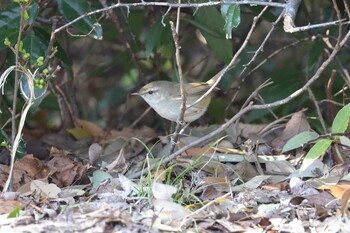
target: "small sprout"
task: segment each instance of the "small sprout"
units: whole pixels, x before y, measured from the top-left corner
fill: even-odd
[[[24,50],[23,49],[23,41],[20,41],[19,50],[20,51]]]
[[[24,12],[24,15],[23,16],[25,21],[27,21],[29,19],[29,15],[26,9]]]
[[[8,145],[7,141],[5,140],[1,142],[0,145],[2,147],[7,147]]]
[[[30,57],[30,53],[25,53],[23,56],[24,61],[25,60],[28,60]]]
[[[11,44],[10,40],[6,37],[4,41],[4,43],[6,46],[10,46]]]
[[[23,41],[20,41],[19,47],[18,50],[20,53],[25,54],[26,52],[24,48],[23,50]],[[15,46],[15,49],[17,49],[18,45],[17,43]]]

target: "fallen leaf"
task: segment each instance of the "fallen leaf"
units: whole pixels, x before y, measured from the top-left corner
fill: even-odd
[[[154,207],[155,213],[156,211],[157,216],[163,220],[170,220],[183,218],[189,214],[191,213],[191,211],[178,204],[168,200],[156,199],[155,198],[152,202]]]
[[[349,219],[349,213],[348,209],[350,196],[350,188],[348,188],[342,193],[341,200],[341,212],[344,217],[346,215]]]
[[[173,186],[156,182],[154,182],[152,186],[152,192],[155,199],[162,200],[172,200],[172,195],[178,190]]]
[[[57,185],[53,184],[49,184],[39,180],[34,180],[33,182],[32,180],[30,187],[31,189],[38,197],[47,199],[50,198],[58,198],[58,194],[62,191],[61,190]]]
[[[306,117],[303,112],[304,111],[300,111],[293,114],[293,115],[286,125],[285,128],[280,136],[274,139],[271,143],[272,146],[277,149],[281,149],[289,139],[290,139],[294,136],[304,131],[309,131],[311,128],[308,122]]]
[[[77,125],[81,127],[84,130],[88,132],[95,138],[97,138],[105,136],[106,132],[99,126],[91,122],[85,120],[79,119],[74,120],[76,121]]]
[[[323,190],[330,190],[333,196],[337,198],[342,198],[343,194],[346,190],[350,189],[350,185],[323,185],[319,187],[318,188],[318,189]]]
[[[90,145],[88,153],[89,157],[89,160],[90,164],[94,164],[100,157],[102,153],[103,149],[98,143],[94,143]]]
[[[0,200],[0,215],[7,214],[9,213],[17,207],[19,206],[23,206],[23,203],[19,201],[13,200]]]

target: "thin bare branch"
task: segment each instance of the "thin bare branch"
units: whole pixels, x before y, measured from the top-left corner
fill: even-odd
[[[184,85],[182,69],[180,59],[180,50],[178,34],[177,35],[176,29],[173,22],[171,20],[170,23],[173,39],[175,46],[175,54],[176,62],[178,70],[180,85],[180,92],[182,100],[181,111],[179,116],[177,120],[177,124],[175,130],[175,131],[171,138],[172,145],[171,146],[170,153],[173,153],[174,150],[177,142],[179,138],[179,133],[182,127],[184,121],[184,117],[186,109],[186,94],[184,90]]]
[[[341,19],[337,9],[338,20],[330,22],[315,24],[304,26],[299,27],[295,27],[294,21],[297,13],[298,8],[301,2],[301,0],[289,0],[285,8],[284,19],[283,23],[285,23],[283,27],[285,32],[291,33],[303,31],[313,29],[315,28],[326,27],[334,25],[342,25],[339,23],[345,21],[345,19]]]
[[[189,108],[197,104],[201,101],[213,91],[221,80],[225,73],[235,64],[238,59],[239,56],[243,51],[247,45],[250,38],[254,30],[259,18],[260,18],[267,9],[267,5],[259,14],[259,15],[254,17],[252,25],[242,45],[241,45],[239,49],[233,57],[228,65],[211,79],[207,82],[215,81],[212,83],[214,84],[210,83],[212,85],[209,90],[198,99],[192,104],[186,107]]]
[[[62,26],[54,31],[54,33],[57,33],[68,27],[78,21],[85,17],[104,12],[115,8],[122,7],[130,8],[131,7],[135,7],[156,6],[174,8],[196,8],[212,6],[229,5],[235,4],[236,5],[253,5],[268,6],[282,8],[286,7],[286,3],[269,2],[259,1],[252,1],[245,0],[241,1],[237,1],[228,3],[228,2],[219,1],[200,3],[182,3],[160,2],[144,2],[144,1],[133,3],[119,3],[93,11],[86,13],[82,15]]]

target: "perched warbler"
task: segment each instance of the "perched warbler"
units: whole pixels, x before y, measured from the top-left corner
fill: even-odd
[[[173,82],[169,81],[155,81],[145,85],[136,93],[132,93],[132,95],[137,95],[141,97],[162,117],[168,120],[176,122],[178,119],[181,112],[182,100],[180,92],[180,83]],[[188,123],[196,120],[202,116],[206,111],[210,102],[211,98],[210,94],[194,105],[192,106],[201,96],[207,92],[210,88],[223,73],[226,70],[224,69],[217,74],[212,78],[206,82],[184,83],[184,90],[186,98],[186,106],[188,106],[184,114],[184,121]]]

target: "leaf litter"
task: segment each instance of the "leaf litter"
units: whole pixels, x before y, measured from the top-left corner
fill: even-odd
[[[282,154],[281,150],[288,140],[299,133],[311,130],[302,111],[294,114],[283,129],[269,125],[258,125],[238,124],[227,129],[225,134],[220,135],[211,141],[186,151],[169,164],[161,164],[162,157],[169,153],[170,143],[169,137],[159,135],[150,128],[144,127],[138,130],[128,128],[108,131],[86,121],[79,121],[80,130],[69,130],[76,141],[68,142],[59,135],[46,137],[45,142],[52,142],[48,157],[44,160],[37,159],[35,154],[28,154],[15,162],[14,193],[5,193],[0,201],[0,229],[21,232],[40,232],[56,230],[71,232],[81,231],[92,232],[160,232],[194,231],[199,232],[240,232],[244,231],[257,232],[273,231],[292,232],[349,232],[349,207],[350,191],[349,164],[331,164],[326,160],[331,151],[324,156],[315,160],[304,171],[300,170],[303,159],[309,148],[307,144]],[[188,128],[185,136],[180,139],[179,148],[206,134],[208,129],[204,128]],[[128,176],[155,163],[157,168],[151,170],[139,179],[130,180]],[[0,185],[3,186],[9,171],[6,165],[0,167],[1,176]],[[350,140],[343,137],[344,144]],[[210,126],[212,130],[218,126]]]

